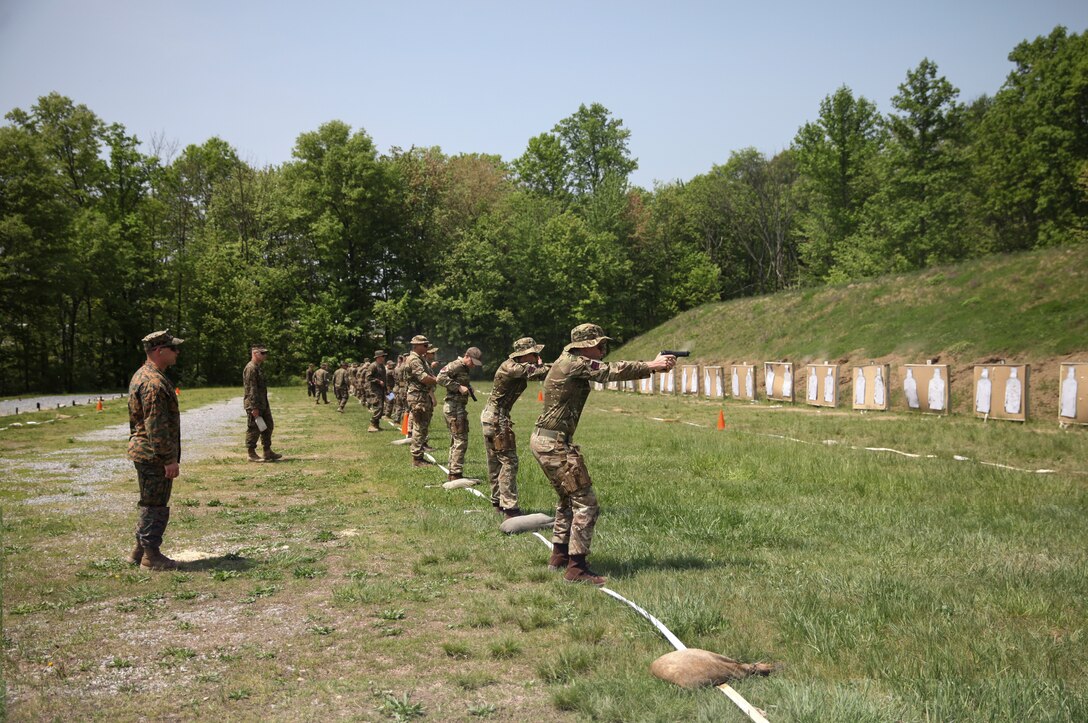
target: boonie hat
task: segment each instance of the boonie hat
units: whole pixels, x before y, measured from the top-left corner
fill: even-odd
[[[154,349],[164,346],[175,346],[183,343],[184,339],[173,337],[168,330],[164,330],[154,332],[145,336],[142,340],[143,347],[146,353]]]
[[[423,335],[416,335],[411,339],[410,344],[412,345],[425,344],[429,345],[429,341],[427,337]]]
[[[387,355],[385,351],[380,349],[378,349],[374,351],[374,358],[376,359],[379,357],[386,357]]]
[[[573,348],[587,348],[595,346],[602,341],[608,341],[613,339],[606,336],[602,328],[596,324],[586,323],[574,327],[571,331],[571,342],[564,347],[564,351],[569,351]]]
[[[527,354],[540,354],[545,345],[541,344],[537,345],[532,337],[524,337],[515,341],[513,345],[513,352],[507,357],[510,359]]]

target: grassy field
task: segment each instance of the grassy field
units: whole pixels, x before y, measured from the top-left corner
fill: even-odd
[[[1088,244],[1007,255],[997,255],[909,274],[892,275],[836,287],[819,287],[704,305],[673,318],[614,352],[615,358],[650,358],[661,349],[687,349],[702,363],[785,360],[801,364],[830,360],[849,365],[876,360],[893,364],[920,363],[933,358],[952,365],[953,410],[970,413],[972,365],[1002,360],[1033,365],[1030,388],[1034,416],[1057,418],[1059,361],[1088,360]],[[848,370],[839,370],[842,381],[849,380]],[[906,409],[897,394],[892,403]]]
[[[199,551],[213,555],[182,572],[150,574],[124,564],[134,520],[134,479],[128,467],[88,491],[65,482],[73,469],[123,456],[124,442],[78,442],[81,433],[126,421],[123,406],[1,433],[3,525],[3,637],[7,716],[14,720],[247,719],[293,720],[578,720],[741,721],[745,718],[717,690],[686,692],[652,678],[648,665],[671,648],[646,621],[596,589],[565,584],[546,569],[546,547],[532,536],[504,537],[488,505],[465,491],[442,491],[440,471],[411,469],[406,448],[390,445],[393,433],[364,434],[368,418],[353,401],[345,415],[309,403],[303,389],[274,389],[277,448],[289,457],[277,464],[245,464],[240,413],[233,444],[182,467],[164,552]],[[592,560],[614,588],[659,618],[688,645],[781,667],[771,678],[742,681],[735,686],[773,721],[1088,721],[1088,526],[1088,434],[1047,423],[984,424],[971,418],[841,413],[765,405],[725,404],[726,431],[713,429],[720,406],[706,401],[595,392],[577,433],[603,505]],[[529,511],[548,511],[554,499],[526,446],[537,405],[532,386],[516,410],[522,456],[522,503]],[[197,390],[182,395],[183,410],[238,396],[238,390]],[[482,442],[474,419],[466,474],[484,475]],[[33,474],[9,466],[56,458],[68,464]],[[982,463],[1058,470],[1051,475],[1017,472]],[[924,456],[914,458],[860,447],[887,447]],[[441,420],[432,438],[443,448]]]

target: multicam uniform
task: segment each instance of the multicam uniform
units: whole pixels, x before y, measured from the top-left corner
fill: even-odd
[[[371,415],[370,431],[379,431],[385,404],[385,391],[389,383],[384,362],[377,359],[367,366],[364,375],[364,384],[367,389],[367,393]]]
[[[430,375],[430,368],[424,357],[413,351],[405,362],[407,383],[406,400],[412,421],[411,454],[414,460],[423,462],[424,448],[428,440],[429,427],[433,414],[435,401],[431,388],[424,383],[424,379]]]
[[[395,387],[395,400],[394,419],[399,420],[403,418],[403,415],[409,411],[406,397],[408,381],[407,375],[408,369],[407,359],[405,358],[396,366],[394,371]]]
[[[266,380],[260,364],[250,361],[243,370],[244,398],[243,402],[247,417],[246,448],[254,454],[259,437],[266,452],[271,449],[271,441],[274,424],[268,400]],[[263,432],[258,428],[252,413],[254,409],[258,410],[267,427]]]
[[[441,369],[437,378],[437,384],[447,389],[443,410],[445,421],[451,436],[448,464],[450,477],[460,477],[463,473],[465,454],[467,450],[469,431],[467,408],[469,394],[460,392],[461,386],[469,388],[470,384],[469,368],[462,359],[457,359]]]
[[[570,555],[588,555],[599,508],[586,465],[578,447],[571,442],[591,389],[590,382],[603,383],[650,377],[652,372],[646,362],[607,362],[592,360],[564,351],[548,373],[544,383],[544,410],[538,419],[530,443],[531,450],[558,496],[552,543],[569,543]]]
[[[130,435],[127,452],[137,472],[140,495],[136,539],[144,549],[160,547],[169,518],[169,501],[172,490],[172,480],[166,478],[165,466],[180,462],[181,445],[179,408],[174,386],[165,375],[150,360],[136,371],[130,382],[128,401],[130,424]]]
[[[495,374],[492,391],[480,416],[488,467],[492,505],[504,511],[518,508],[517,485],[518,458],[513,423],[510,416],[513,406],[525,390],[530,379],[544,378],[551,366],[521,363],[508,358],[499,367]]]
[[[349,370],[342,366],[337,369],[333,375],[333,387],[334,395],[338,402],[338,411],[343,412],[349,397],[349,388],[351,383]]]
[[[326,368],[322,367],[314,371],[315,399],[315,405],[323,402],[328,405],[327,392],[330,374]]]

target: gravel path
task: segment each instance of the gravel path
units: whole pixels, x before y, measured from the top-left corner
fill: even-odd
[[[0,472],[8,481],[17,476],[16,485],[33,485],[48,481],[55,484],[60,476],[66,489],[60,493],[30,497],[21,502],[26,505],[54,505],[67,511],[117,510],[132,506],[136,500],[134,495],[110,493],[103,490],[103,483],[125,476],[131,477],[135,488],[135,474],[131,461],[124,455],[124,446],[116,443],[127,441],[129,433],[128,423],[107,427],[75,438],[77,442],[91,444],[47,453],[35,459],[0,459]],[[241,449],[245,423],[241,397],[236,398],[183,412],[181,416],[182,442],[182,473],[184,477],[185,463],[212,455],[233,444]]]
[[[36,405],[40,404],[42,409],[53,409],[65,407],[71,407],[73,403],[77,406],[93,406],[100,396],[103,400],[121,399],[124,395],[116,392],[112,392],[90,395],[84,392],[65,395],[56,395],[11,399],[0,401],[0,416],[14,415],[17,408],[20,413],[38,410]]]

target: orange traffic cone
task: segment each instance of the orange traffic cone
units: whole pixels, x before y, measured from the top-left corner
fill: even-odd
[[[725,430],[725,425],[724,414],[723,410],[720,410],[717,422],[717,430]]]
[[[101,399],[99,399],[96,404],[96,411],[100,412],[103,411],[103,404]]]
[[[175,390],[175,392],[176,396],[180,397],[180,387],[176,387]]]
[[[543,402],[544,400],[542,390],[538,391],[538,402]]]
[[[401,431],[402,435],[406,437],[408,436],[408,432],[409,414],[405,412],[402,418]]]

